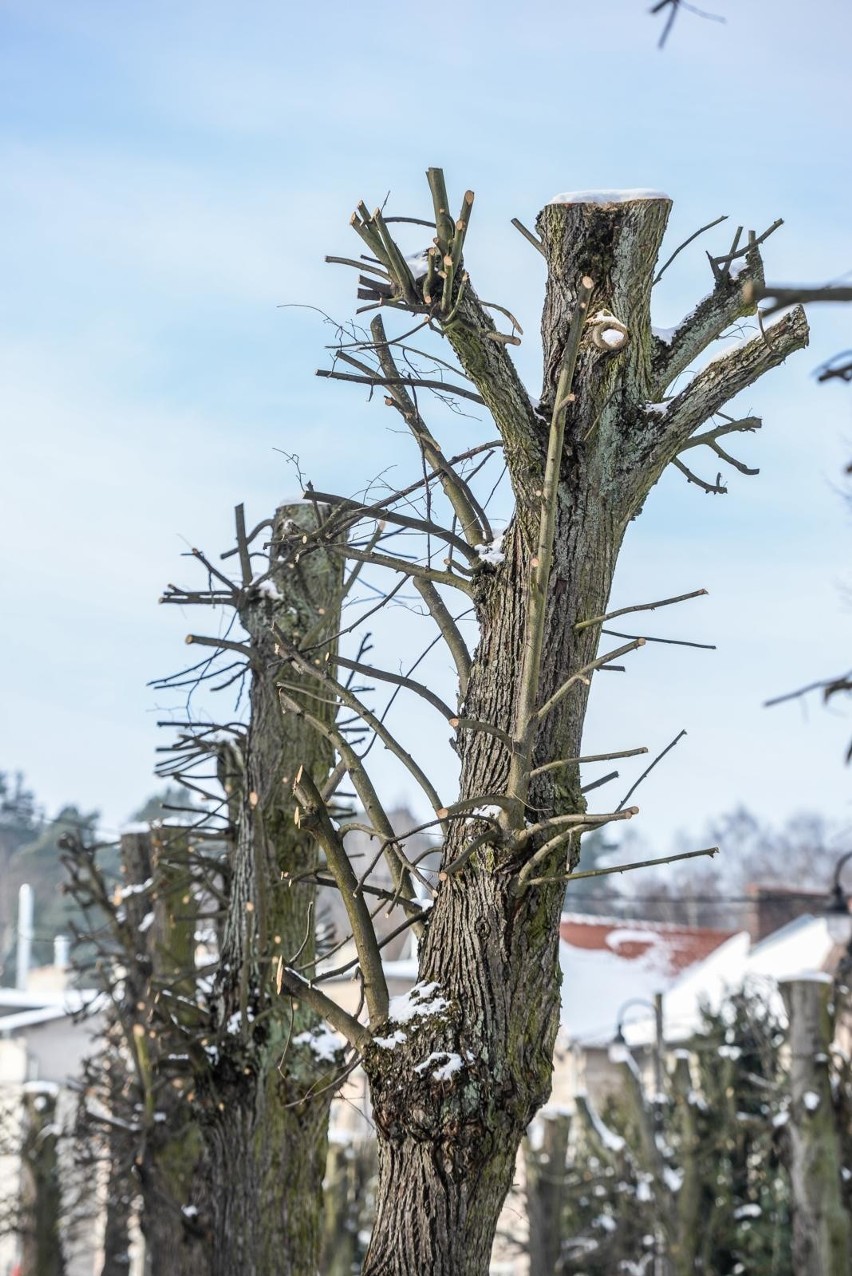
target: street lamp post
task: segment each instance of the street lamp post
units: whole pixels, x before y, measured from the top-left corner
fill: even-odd
[[[841,874],[844,867],[852,858],[852,850],[839,857],[835,867],[830,895],[830,901],[825,911],[825,915],[829,933],[835,943],[845,946],[848,952],[852,957],[852,914],[849,909],[849,899],[841,883]]]
[[[640,998],[631,998],[622,1005],[617,1013],[616,1032],[613,1044],[628,1049],[624,1033],[625,1016],[628,1010],[635,1006],[642,1006],[652,1011],[655,1022],[654,1067],[654,1103],[656,1112],[663,1089],[663,1069],[664,1047],[663,1018],[663,1004],[662,993],[655,993],[653,1002]]]

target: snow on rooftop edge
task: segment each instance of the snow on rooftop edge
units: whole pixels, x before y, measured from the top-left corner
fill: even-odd
[[[626,190],[615,190],[583,191],[567,192],[556,195],[546,202],[550,205],[555,204],[578,204],[582,203],[599,205],[624,203],[645,200],[660,199],[671,201],[671,197],[664,192],[647,189],[630,189]]]

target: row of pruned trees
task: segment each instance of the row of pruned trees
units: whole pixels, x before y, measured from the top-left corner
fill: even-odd
[[[834,1038],[835,996],[848,1020],[848,989],[818,977],[797,979],[783,985],[786,1016],[766,989],[738,993],[715,1014],[706,1013],[703,1028],[687,1047],[673,1052],[659,1088],[649,1086],[632,1053],[622,1045],[616,1058],[624,1083],[599,1112],[588,1096],[579,1095],[573,1115],[545,1111],[524,1148],[530,1221],[529,1247],[532,1276],[603,1276],[619,1271],[656,1276],[689,1276],[693,1273],[757,1273],[768,1276],[848,1272],[850,1261],[850,1206],[852,1202],[852,1082],[848,1054]]]
[[[590,685],[598,670],[618,668],[646,642],[643,633],[609,636],[608,599],[622,538],[667,465],[707,492],[723,490],[721,478],[701,478],[696,455],[744,468],[726,448],[761,422],[724,414],[725,403],[808,341],[800,308],[689,375],[714,342],[754,308],[743,287],[764,281],[758,234],[713,259],[712,289],[671,335],[655,336],[649,311],[658,255],[670,207],[667,196],[646,192],[562,195],[543,208],[534,231],[519,227],[546,266],[541,396],[526,389],[510,356],[521,335],[510,310],[479,300],[463,261],[474,196],[467,191],[454,218],[440,169],[430,169],[429,249],[407,259],[395,236],[394,219],[360,204],[351,221],[365,251],[355,259],[363,310],[409,316],[397,333],[375,312],[367,328],[341,332],[329,377],[364,386],[397,414],[415,442],[421,472],[407,487],[387,493],[340,496],[307,488],[304,501],[249,530],[238,509],[236,546],[224,566],[192,551],[207,578],[202,587],[168,586],[164,602],[215,607],[227,617],[216,636],[189,635],[200,662],[162,685],[191,692],[162,768],[206,803],[203,816],[185,811],[189,826],[126,834],[120,898],[111,894],[86,846],[70,842],[67,855],[77,898],[89,900],[97,972],[111,1004],[110,1059],[90,1080],[95,1090],[114,1074],[114,1092],[85,1106],[141,1195],[149,1244],[222,1276],[313,1271],[318,1261],[330,1098],[339,1078],[359,1059],[369,1079],[378,1155],[376,1208],[365,1273],[484,1273],[525,1130],[548,1094],[559,1005],[558,924],[566,883],[576,879],[582,835],[637,813],[627,800],[590,812],[584,790],[600,787],[581,768],[643,753],[641,745],[584,758],[581,738]],[[415,677],[423,652],[384,665],[367,660],[369,631],[391,599],[417,607],[450,672],[445,686]],[[498,435],[448,457],[425,417],[424,396],[431,391],[488,409]],[[420,737],[409,739],[394,717],[397,696],[424,702],[459,759],[455,793],[439,792]],[[389,911],[419,942],[418,985],[401,1003],[389,997],[377,913]],[[378,750],[394,756],[432,813],[415,830],[394,829],[372,763]],[[355,955],[317,969],[317,892],[330,885],[341,893]],[[205,685],[247,692],[249,711],[222,722],[191,711]],[[367,832],[392,885],[375,885],[370,864],[352,864],[344,840],[353,827]],[[499,457],[514,510],[503,533],[492,526],[488,498]],[[344,1008],[324,981],[351,969],[359,983],[361,1007]],[[440,862],[434,874],[411,848],[425,828],[435,836]],[[677,598],[620,609],[618,616],[683,600]],[[421,348],[436,336],[450,347],[439,355]],[[199,934],[210,955],[208,970],[198,966]]]

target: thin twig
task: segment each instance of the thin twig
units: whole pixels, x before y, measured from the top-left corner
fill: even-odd
[[[656,766],[678,743],[687,733],[683,728],[678,734],[654,759],[633,785],[628,791],[616,809],[618,811],[622,810],[626,803],[635,792],[639,786]]]
[[[652,287],[659,282],[666,270],[680,253],[684,249],[697,238],[708,230],[726,220],[728,215],[721,215],[721,216],[692,233],[689,237],[680,244],[658,271],[653,280]]]

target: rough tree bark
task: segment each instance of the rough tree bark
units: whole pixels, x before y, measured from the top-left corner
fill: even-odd
[[[789,1126],[790,1172],[793,1207],[793,1254],[796,1276],[848,1276],[852,1270],[852,1239],[849,1216],[844,1207],[841,1180],[842,1158],[829,1070],[829,1053],[833,1039],[832,984],[828,975],[783,981],[781,988],[790,1021],[790,1119]]]
[[[218,1019],[209,1070],[197,1078],[210,1165],[214,1231],[212,1276],[302,1276],[317,1270],[322,1221],[322,1189],[333,1078],[340,1059],[326,1054],[318,1017],[301,1003],[275,994],[276,964],[295,959],[308,977],[315,958],[313,914],[314,887],[303,879],[318,867],[318,853],[312,838],[295,826],[292,787],[295,766],[300,763],[320,787],[327,782],[334,754],[325,738],[296,714],[281,712],[280,687],[299,679],[282,660],[274,630],[306,645],[327,644],[338,629],[341,593],[340,563],[320,554],[300,559],[303,534],[316,526],[316,511],[310,504],[279,507],[272,527],[267,571],[244,585],[238,610],[251,647],[250,722],[241,760],[243,772],[232,791],[236,827],[226,919],[214,996]],[[334,707],[322,704],[315,710],[321,722],[334,715]]]
[[[350,1039],[362,1049],[373,1100],[379,1155],[378,1210],[364,1272],[372,1276],[428,1271],[434,1276],[479,1276],[486,1272],[498,1215],[512,1180],[518,1146],[534,1113],[548,1097],[560,999],[557,942],[565,873],[576,863],[585,811],[578,766],[590,677],[624,530],[660,476],[725,402],[807,342],[807,325],[799,309],[700,372],[668,398],[669,384],[727,327],[752,309],[742,298],[743,277],[762,277],[757,244],[751,241],[740,277],[719,269],[715,288],[666,343],[650,331],[650,297],[656,259],[671,204],[657,194],[567,198],[544,207],[537,224],[548,274],[542,325],[544,376],[540,401],[527,394],[487,311],[461,267],[459,255],[473,198],[468,192],[459,222],[450,221],[440,170],[430,170],[444,292],[430,263],[425,279],[412,278],[379,211],[352,219],[386,276],[373,293],[439,322],[469,380],[492,414],[502,439],[517,510],[497,555],[477,557],[467,578],[481,633],[459,708],[460,803],[469,803],[470,819],[446,819],[442,875],[420,948],[416,1012],[398,1024],[380,995],[367,995],[372,1039],[350,1024]],[[374,320],[373,337],[385,384],[395,388],[390,348]],[[433,466],[434,449],[410,403],[400,406]],[[716,437],[754,422],[713,427],[705,441],[717,451]],[[296,795],[323,835],[311,794]],[[498,816],[478,820],[481,804],[496,804]],[[372,954],[362,943],[362,971]]]

